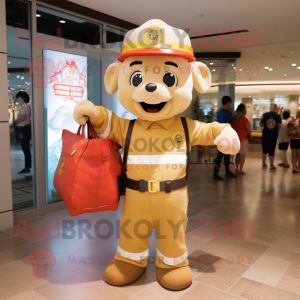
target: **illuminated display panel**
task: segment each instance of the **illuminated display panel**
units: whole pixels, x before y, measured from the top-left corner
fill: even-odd
[[[43,50],[43,77],[44,99],[44,110],[45,156],[46,178],[46,203],[49,204],[60,200],[57,195],[53,185],[53,178],[61,153],[61,142],[62,130],[66,129],[72,132],[77,133],[78,125],[73,118],[73,111],[76,104],[80,101],[87,98],[87,57],[61,52],[49,50]]]

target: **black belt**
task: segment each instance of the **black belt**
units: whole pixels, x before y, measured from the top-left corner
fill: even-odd
[[[187,184],[187,179],[188,178],[184,177],[183,178],[175,180],[158,181],[154,180],[147,181],[143,180],[135,180],[127,178],[126,179],[126,187],[130,189],[138,191],[143,193],[147,191],[151,193],[155,193],[160,191],[164,191],[165,193],[169,193],[172,191],[180,189],[186,186]]]

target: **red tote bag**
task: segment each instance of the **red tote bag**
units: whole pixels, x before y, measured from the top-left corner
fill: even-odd
[[[104,211],[112,211],[118,209],[119,199],[118,182],[117,178],[121,173],[122,164],[119,151],[120,147],[108,138],[104,139],[96,139],[96,135],[91,124],[87,122],[88,128],[88,138],[85,137],[84,125],[79,127],[77,134],[72,133],[67,130],[63,130],[62,137],[62,152],[54,177],[54,186],[58,195],[66,204],[71,216],[75,216],[80,214]]]

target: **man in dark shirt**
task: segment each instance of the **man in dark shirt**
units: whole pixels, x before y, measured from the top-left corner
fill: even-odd
[[[267,154],[269,154],[270,164],[270,172],[275,172],[277,168],[273,165],[274,161],[274,155],[276,147],[276,144],[279,132],[281,128],[281,124],[282,122],[281,117],[278,113],[278,108],[276,104],[272,103],[270,107],[270,112],[263,114],[263,117],[259,126],[263,127],[262,134],[262,146],[263,150],[262,159],[262,169],[267,168],[266,160]]]
[[[217,157],[215,161],[215,165],[213,177],[215,179],[221,179],[223,178],[218,175],[222,160],[222,159],[224,155],[224,161],[225,167],[226,177],[236,178],[237,176],[230,171],[229,166],[230,159],[230,155],[224,154],[218,150],[218,152]],[[231,115],[229,111],[231,107],[231,103],[232,101],[230,97],[225,95],[222,99],[222,105],[223,103],[222,109],[218,112],[217,117],[217,121],[220,123],[227,123],[231,124]]]

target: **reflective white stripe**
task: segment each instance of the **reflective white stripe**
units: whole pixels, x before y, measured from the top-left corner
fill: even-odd
[[[166,154],[162,155],[128,155],[127,162],[127,164],[137,164],[148,165],[167,164],[186,164],[186,159],[187,159],[186,155],[172,154]],[[122,155],[122,160],[123,158],[123,153]]]
[[[171,266],[177,265],[183,262],[187,259],[188,255],[188,254],[187,250],[182,256],[174,258],[167,257],[165,256],[157,249],[157,253],[156,253],[158,258],[164,263]]]
[[[112,112],[113,111],[108,110],[107,109],[108,113],[108,123],[107,127],[103,133],[99,135],[96,136],[99,138],[107,138],[109,136],[111,129]]]
[[[128,259],[139,261],[149,256],[149,249],[145,250],[144,252],[138,253],[131,253],[124,250],[118,245],[117,250],[118,253],[122,256]]]

